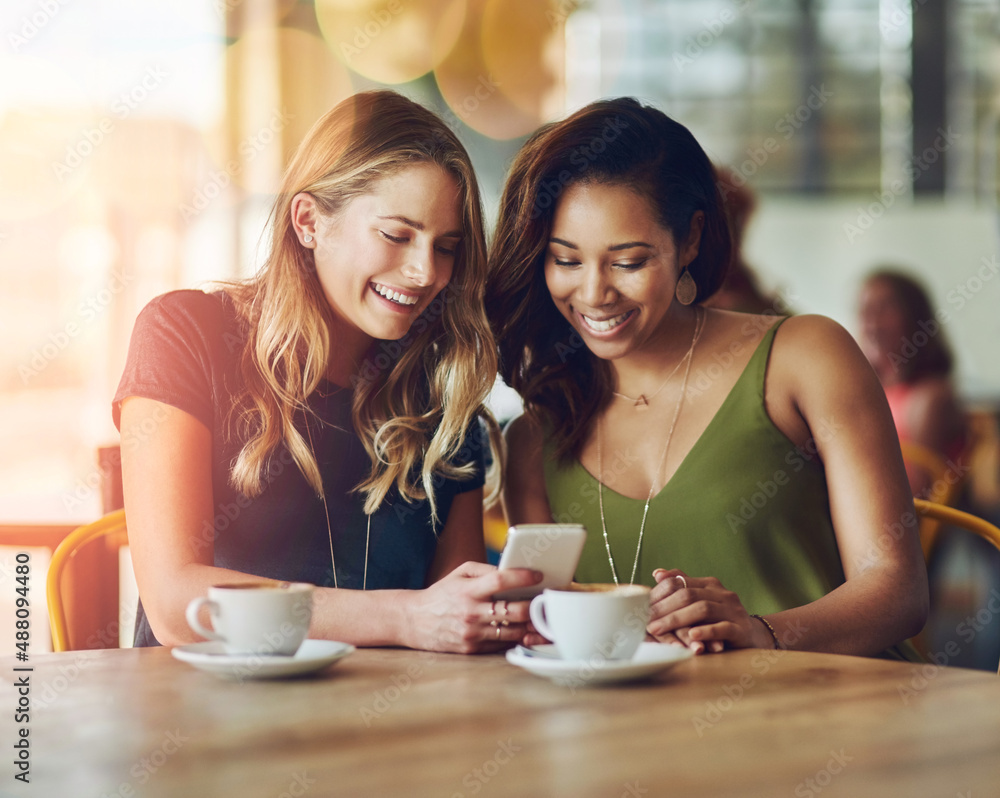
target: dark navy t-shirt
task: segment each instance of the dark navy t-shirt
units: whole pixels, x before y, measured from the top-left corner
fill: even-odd
[[[230,411],[241,384],[238,361],[246,336],[231,300],[226,294],[187,290],[168,293],[151,301],[136,320],[124,373],[113,403],[114,421],[119,424],[121,401],[132,396],[150,398],[178,408],[198,418],[212,433],[212,481],[215,517],[199,533],[194,544],[214,548],[214,565],[269,578],[334,586],[330,536],[324,502],[314,493],[283,445],[272,454],[261,495],[249,500],[229,484],[230,467],[245,441],[231,439]],[[363,495],[352,490],[370,472],[370,460],[351,424],[351,390],[324,382],[308,401],[316,415],[308,420],[325,489],[338,587],[361,589],[364,580],[367,521],[363,511]],[[437,540],[456,494],[483,486],[487,439],[479,424],[474,424],[455,463],[476,463],[475,475],[466,480],[435,479],[438,527],[431,525],[429,502],[405,503],[393,489],[371,520],[366,589],[423,589],[436,550]],[[157,645],[139,601],[135,645]],[[142,444],[139,439],[122,441],[123,449]]]

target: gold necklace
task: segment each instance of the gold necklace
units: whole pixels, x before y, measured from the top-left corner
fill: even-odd
[[[649,405],[649,400],[659,394],[674,375],[684,361],[682,357],[671,371],[661,385],[652,393],[647,396],[646,394],[641,394],[637,397],[632,397],[622,393],[614,391],[611,393],[616,397],[628,400],[634,402],[633,407],[640,411],[648,409]]]
[[[634,584],[643,538],[645,525],[650,504],[655,488],[657,477],[663,470],[669,446],[684,401],[694,350],[703,328],[705,313],[703,308],[701,314],[696,316],[691,344],[687,352],[671,373],[671,377],[682,363],[686,363],[680,394],[670,427],[667,434],[663,450],[657,470],[654,474],[644,506],[632,572],[629,584]],[[598,485],[599,505],[603,536],[614,582],[618,586],[619,580],[608,537],[603,501],[603,469],[601,419],[598,415],[597,428],[598,471]]]
[[[330,519],[327,501],[324,487],[321,497],[323,503],[328,532],[331,560],[334,582],[334,588],[338,588],[338,583],[332,537],[332,527]],[[362,590],[366,590],[368,565],[371,519],[371,515],[367,513],[367,523],[365,557],[363,576],[363,585]],[[310,444],[310,449],[316,462],[318,468],[318,462],[310,426],[306,417],[305,424]]]

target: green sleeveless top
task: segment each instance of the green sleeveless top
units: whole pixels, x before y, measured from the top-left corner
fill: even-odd
[[[824,469],[812,445],[796,446],[773,424],[764,406],[765,375],[774,335],[783,318],[767,331],[729,395],[669,482],[650,502],[635,581],[652,587],[654,568],[677,568],[692,576],[714,576],[739,596],[748,613],[765,615],[813,602],[845,582],[831,517]],[[597,480],[577,461],[561,464],[554,459],[551,444],[545,444],[545,482],[554,521],[584,524],[589,533],[575,578],[581,582],[611,582],[613,577],[602,532]],[[604,486],[603,499],[608,538],[620,581],[627,581],[631,575],[645,501],[623,496]],[[889,650],[886,655],[899,658],[902,652]],[[900,658],[914,659],[909,652]]]

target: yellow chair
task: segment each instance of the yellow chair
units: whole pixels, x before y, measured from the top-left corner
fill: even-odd
[[[1000,528],[982,518],[958,509],[922,499],[914,499],[914,504],[918,515],[923,519],[933,519],[939,523],[962,528],[983,538],[1000,551]],[[912,640],[922,654],[927,655],[921,639],[921,634]],[[1000,674],[1000,666],[997,673]]]
[[[56,547],[50,562],[46,583],[46,592],[53,647],[53,651],[60,652],[70,650],[70,638],[64,599],[62,592],[62,580],[65,569],[71,560],[84,545],[100,537],[117,536],[112,539],[119,545],[127,545],[127,533],[124,509],[111,512],[95,522],[81,526],[72,532]]]
[[[484,538],[488,553],[494,554],[498,558],[504,547],[508,528],[503,511],[498,504],[484,511]]]
[[[938,505],[953,506],[959,497],[964,479],[964,473],[956,472],[952,465],[936,452],[921,445],[906,441],[902,441],[900,446],[905,464],[916,466],[926,471],[931,480],[932,488],[926,499]],[[919,532],[925,559],[929,559],[935,545],[942,521],[933,515],[927,515],[921,521]]]
[[[963,528],[987,540],[1000,551],[1000,528],[989,522],[970,513],[927,500],[919,499],[914,499],[915,508],[920,518],[929,518],[945,524]]]

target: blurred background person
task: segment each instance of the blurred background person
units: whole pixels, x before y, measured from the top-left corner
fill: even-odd
[[[970,417],[958,395],[954,376],[955,356],[944,330],[947,311],[934,309],[924,284],[899,268],[885,264],[868,273],[860,288],[858,306],[860,344],[883,384],[897,430],[913,495],[987,515],[971,487],[976,449],[982,449],[982,432],[973,430]],[[1000,556],[986,541],[925,519],[919,530],[927,559],[932,611],[924,630],[915,643],[924,652],[939,652],[956,641],[956,631],[985,605],[1000,583]],[[1000,643],[995,633],[984,626],[971,639],[962,632],[960,651],[948,663],[956,666],[995,669]]]
[[[720,192],[730,227],[733,249],[729,270],[720,289],[704,302],[704,306],[749,313],[778,313],[786,316],[789,310],[781,297],[763,291],[760,287],[758,278],[754,270],[746,261],[743,253],[744,233],[757,205],[756,195],[748,184],[745,176],[726,166],[715,165],[716,183]]]
[[[965,470],[960,461],[967,442],[965,418],[952,381],[953,356],[940,321],[935,314],[926,291],[918,281],[898,269],[883,267],[870,273],[861,287],[859,301],[860,343],[883,385],[903,449],[910,485],[915,496],[943,500],[948,488],[957,487]]]

